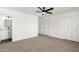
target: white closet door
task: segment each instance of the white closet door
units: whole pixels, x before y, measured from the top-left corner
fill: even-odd
[[[77,18],[76,25],[77,23],[76,27],[75,32],[76,30],[76,41],[78,41],[79,43],[79,15]]]
[[[79,16],[75,16],[73,17],[72,18],[72,22],[71,20],[72,24],[72,27],[71,25],[72,33],[71,31],[72,38],[70,38],[74,41],[78,41],[79,43]]]
[[[71,40],[71,17],[65,17],[63,20],[63,25],[62,23],[63,29],[62,27],[63,31],[63,36],[62,34],[63,38],[70,40]]]
[[[39,22],[39,34],[44,34],[44,20],[40,19]]]
[[[76,28],[76,25],[77,17],[73,16],[71,18],[71,25],[72,23],[71,30],[71,39],[72,41],[76,41],[76,30],[75,32]]]
[[[44,21],[44,33],[45,35],[49,35],[49,21],[50,20],[46,19]]]
[[[46,19],[40,19],[39,24],[39,34],[41,34],[48,35],[49,31],[48,28],[49,30],[49,21]]]
[[[39,27],[38,31],[39,29],[39,34],[42,34],[43,32],[43,20],[41,19],[39,19]]]
[[[73,39],[74,41],[78,41],[79,43],[79,16],[76,16],[74,20],[75,24],[73,34]]]

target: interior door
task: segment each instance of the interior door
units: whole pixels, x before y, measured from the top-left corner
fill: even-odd
[[[49,35],[49,21],[50,20],[46,19],[44,21],[44,33],[45,35]]]
[[[79,16],[76,17],[76,21],[75,24],[76,22],[75,34],[75,41],[78,41],[79,43]]]
[[[77,17],[77,21],[76,25],[77,23],[76,32],[76,40],[79,41],[79,17]]]
[[[39,34],[41,34],[48,35],[49,31],[48,28],[49,30],[49,21],[46,19],[40,19],[39,24]]]
[[[69,39],[67,40],[71,40],[71,17],[66,17],[64,20],[64,27],[63,27],[65,35],[64,38]]]
[[[43,25],[44,21],[41,19],[39,19],[39,34],[44,34],[44,23]]]
[[[72,18],[72,28],[71,26],[72,30],[72,40],[75,41],[79,41],[79,16],[75,16],[73,17]]]

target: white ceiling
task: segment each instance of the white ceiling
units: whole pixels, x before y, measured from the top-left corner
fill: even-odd
[[[31,14],[39,16],[42,16],[41,13],[36,13],[36,11],[41,11],[36,7],[5,7],[5,8],[18,11]],[[75,10],[77,10],[78,9],[79,11],[79,7],[54,7],[54,10],[50,11],[54,13],[52,14],[55,14],[68,11]],[[51,7],[47,7],[47,9],[49,8]],[[48,15],[50,14],[45,14]]]

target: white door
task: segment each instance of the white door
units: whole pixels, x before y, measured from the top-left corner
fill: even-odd
[[[39,34],[41,34],[48,35],[49,33],[49,21],[46,19],[40,19],[39,24]]]
[[[44,21],[44,33],[45,35],[49,35],[49,21],[50,20],[46,19]]]
[[[39,34],[44,34],[44,21],[41,19],[39,19]]]
[[[79,15],[77,18],[76,25],[77,23],[76,27],[75,32],[76,30],[76,41],[78,41],[79,43]]]
[[[65,18],[63,24],[64,22],[64,28],[63,26],[64,32],[65,33],[64,36],[65,34],[64,38],[70,40],[71,40],[71,17],[67,17]]]
[[[71,31],[72,38],[70,38],[74,41],[78,41],[79,43],[79,16],[75,16],[73,17],[72,18],[72,22],[71,20],[72,24],[72,28],[71,26],[72,32]]]
[[[76,24],[77,18],[74,16],[72,16],[71,19],[71,25],[72,23],[71,30],[71,40],[75,41],[76,39],[76,30],[75,32],[76,28]]]

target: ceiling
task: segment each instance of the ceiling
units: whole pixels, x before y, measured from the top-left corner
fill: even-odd
[[[11,10],[13,10],[18,11],[30,14],[36,15],[41,17],[43,15],[40,13],[36,13],[36,11],[41,11],[36,7],[3,7]],[[52,14],[55,14],[68,11],[75,10],[77,10],[78,9],[79,11],[79,7],[54,7],[54,10],[50,11],[54,13]],[[49,8],[51,7],[47,7],[47,9]],[[50,14],[47,14],[44,16],[48,15]]]

